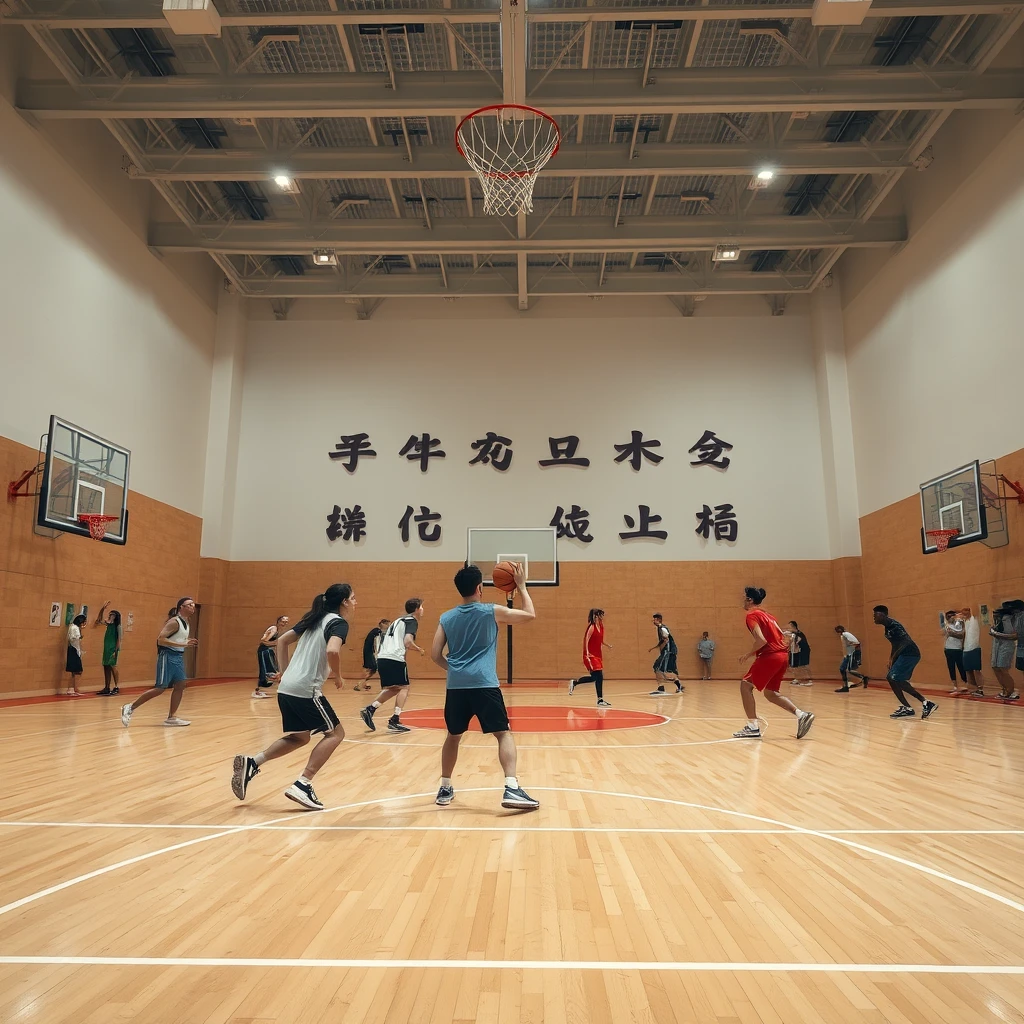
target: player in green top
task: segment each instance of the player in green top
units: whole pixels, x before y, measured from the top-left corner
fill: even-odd
[[[110,602],[103,603],[95,623],[96,626],[105,625],[102,661],[105,683],[104,687],[97,695],[115,695],[119,693],[119,677],[117,663],[123,635],[120,612],[116,610],[106,611]]]

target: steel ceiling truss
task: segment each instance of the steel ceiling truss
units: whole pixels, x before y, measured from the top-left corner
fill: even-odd
[[[784,295],[812,289],[849,246],[893,246],[907,238],[903,220],[874,216],[893,184],[914,164],[950,112],[960,109],[1016,109],[1024,99],[1024,71],[992,62],[1024,19],[1023,5],[981,0],[876,0],[861,27],[812,27],[810,1],[628,4],[539,0],[503,8],[496,0],[296,2],[292,0],[216,0],[224,28],[222,37],[175,37],[162,17],[160,0],[8,0],[3,21],[24,25],[51,58],[66,82],[18,81],[15,101],[25,114],[38,119],[101,119],[126,149],[128,174],[153,181],[182,223],[151,225],[150,244],[159,250],[207,252],[242,292],[286,302],[310,296],[341,296],[363,304],[399,296],[506,295],[527,309],[532,297],[548,295],[668,294],[685,314],[702,294]],[[534,103],[556,116],[564,146],[537,182],[534,215],[503,221],[483,216],[480,188],[452,144],[455,124],[472,106],[501,101]],[[710,254],[723,241],[741,249],[740,262],[716,265]],[[750,188],[753,171],[770,165],[777,176],[766,189]],[[336,250],[336,266],[316,266],[310,258],[316,247]],[[285,194],[272,181],[282,172],[297,184]]]

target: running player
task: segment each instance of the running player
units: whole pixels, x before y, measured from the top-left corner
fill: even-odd
[[[187,682],[187,677],[184,662],[185,648],[197,646],[198,640],[190,637],[189,620],[197,607],[191,597],[182,597],[176,604],[173,616],[168,619],[157,638],[157,659],[155,685],[143,693],[132,703],[125,703],[121,709],[121,720],[124,727],[128,729],[133,714],[140,706],[170,689],[171,693],[168,715],[162,725],[170,727],[188,727],[191,722],[176,716]]]
[[[231,783],[232,791],[239,800],[244,800],[248,786],[265,762],[285,755],[307,744],[313,734],[322,733],[322,737],[311,751],[305,769],[283,795],[309,810],[323,810],[323,805],[313,790],[312,780],[344,739],[344,730],[321,690],[326,679],[342,682],[339,659],[349,631],[348,618],[357,606],[355,596],[349,583],[336,583],[314,599],[311,609],[294,626],[277,639],[277,652],[282,668],[278,697],[284,735],[255,756],[239,754],[234,757]],[[297,641],[295,657],[289,662],[288,648]]]
[[[378,672],[377,655],[383,633],[390,623],[389,619],[381,619],[374,628],[369,631],[364,639],[362,652],[364,675],[353,687],[354,691],[358,692],[364,689],[368,692],[372,689],[368,681]]]
[[[570,680],[568,685],[570,695],[577,686],[593,682],[596,688],[597,706],[603,708],[612,707],[603,697],[603,660],[602,649],[607,646],[610,650],[613,646],[604,642],[604,609],[590,609],[588,616],[588,624],[583,643],[583,663],[588,672],[586,676]]]
[[[913,672],[921,657],[920,650],[901,623],[889,617],[887,605],[878,605],[873,608],[873,619],[875,623],[884,627],[885,638],[891,643],[891,654],[886,677],[901,706],[889,717],[894,718],[912,717],[916,714],[906,699],[906,693],[922,702],[922,718],[928,718],[938,705],[922,696],[910,683]]]
[[[753,658],[750,669],[740,682],[741,698],[748,722],[743,728],[733,733],[734,738],[760,738],[768,723],[757,717],[754,693],[755,687],[772,703],[797,717],[797,740],[806,735],[814,721],[813,713],[799,709],[793,702],[779,693],[780,686],[789,665],[790,638],[783,632],[776,619],[760,607],[766,595],[765,589],[747,586],[744,590],[743,606],[746,611],[746,625],[754,641],[753,648],[739,659],[741,664]]]
[[[525,574],[521,564],[515,562],[514,579],[522,601],[522,609],[482,602],[482,574],[478,566],[467,564],[455,574],[454,583],[463,601],[442,615],[433,639],[431,657],[446,673],[446,696],[444,714],[447,733],[441,752],[441,779],[435,803],[442,806],[450,804],[455,796],[451,777],[457,762],[460,742],[473,717],[477,718],[482,731],[497,738],[499,761],[505,776],[501,807],[513,809],[536,809],[540,804],[520,787],[516,774],[517,752],[496,671],[496,653],[499,624],[523,624],[536,618],[533,603],[527,590]]]
[[[861,645],[859,640],[842,625],[835,626],[835,632],[840,635],[843,651],[843,657],[839,670],[844,685],[834,691],[838,693],[850,692],[849,676],[854,676],[858,678],[866,689],[869,683],[869,677],[856,671],[861,666]]]
[[[666,681],[674,683],[676,695],[682,693],[684,688],[679,679],[677,671],[677,645],[669,629],[664,623],[661,613],[656,613],[651,617],[656,628],[658,641],[654,647],[648,649],[648,652],[658,649],[659,653],[653,665],[655,677],[659,682],[659,686],[649,694],[652,696],[660,696],[666,694],[665,685]]]
[[[382,704],[394,697],[395,703],[393,714],[388,722],[388,731],[409,732],[409,728],[401,724],[400,717],[409,692],[409,681],[406,655],[409,650],[415,650],[422,656],[426,651],[415,644],[415,638],[424,610],[421,598],[410,598],[405,603],[405,615],[391,623],[383,633],[377,655],[377,666],[382,688],[376,700],[360,711],[360,716],[369,730],[376,731],[373,715]]]
[[[274,624],[266,628],[259,642],[257,651],[258,667],[258,680],[257,687],[250,696],[254,698],[267,698],[271,695],[263,691],[273,686],[274,681],[279,677],[280,673],[276,657],[276,640],[287,627],[289,623],[289,616],[281,615],[276,620]]]

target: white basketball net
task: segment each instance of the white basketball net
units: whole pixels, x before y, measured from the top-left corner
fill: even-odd
[[[534,186],[538,174],[558,148],[560,137],[557,125],[547,117],[526,107],[508,105],[475,112],[461,123],[456,134],[456,140],[462,153],[478,176],[484,195],[484,212],[491,215],[504,216],[532,212]]]

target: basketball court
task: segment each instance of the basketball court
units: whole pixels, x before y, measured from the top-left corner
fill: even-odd
[[[0,1022],[7,1024],[407,1024],[619,1024],[1024,1024],[1024,820],[1018,795],[1024,764],[1024,436],[1019,423],[1020,234],[1024,231],[1024,2],[915,0],[7,0],[0,17],[0,307],[6,311],[0,419],[0,779]],[[509,769],[476,717],[464,735],[445,805],[446,672],[443,613],[481,599],[485,638],[519,756]],[[345,738],[318,771],[299,744],[266,759],[240,793],[231,767],[279,744],[289,699],[334,710]],[[388,660],[371,630],[399,623],[410,688],[401,711],[352,685]],[[740,698],[751,658],[791,655],[778,705],[754,689],[754,717]],[[517,564],[537,614],[504,626],[502,607],[523,609]],[[480,567],[483,598],[452,586],[462,565]],[[756,633],[761,594],[784,645]],[[503,787],[540,801],[534,810],[503,809]],[[314,777],[322,809],[293,795]]]

